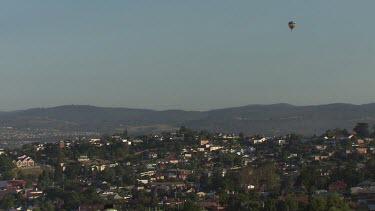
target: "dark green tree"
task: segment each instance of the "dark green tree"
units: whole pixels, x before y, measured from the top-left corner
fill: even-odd
[[[353,131],[355,131],[357,135],[357,136],[362,137],[368,137],[369,135],[369,127],[368,123],[356,123],[358,124],[354,127]]]
[[[123,139],[124,138],[127,138],[128,136],[128,131],[129,130],[125,129],[122,134]]]
[[[264,209],[262,210],[267,211],[277,211],[276,201],[273,199],[269,199],[267,200],[266,200],[264,204]]]
[[[375,180],[375,158],[370,158],[370,159],[366,161],[366,163],[365,174],[367,178],[365,179]]]
[[[54,181],[59,182],[60,182],[64,179],[63,176],[64,176],[63,174],[63,170],[60,164],[59,164],[55,166],[54,177]]]
[[[189,200],[188,201],[184,203],[182,211],[198,211],[202,210],[202,207],[195,203]]]
[[[335,210],[347,211],[351,210],[349,204],[341,197],[337,194],[333,194],[326,196],[322,196],[314,197],[308,207],[308,210],[314,211],[318,211]]]
[[[12,194],[6,194],[2,200],[1,200],[0,204],[0,208],[4,209],[8,209],[14,207],[15,205],[15,196]]]
[[[41,207],[41,210],[46,211],[54,211],[55,209],[54,205],[52,203],[48,202],[44,203],[43,203]]]
[[[15,167],[16,166],[12,163],[12,159],[9,156],[5,155],[0,155],[0,179],[6,180],[8,179],[12,179],[14,176],[13,170]]]

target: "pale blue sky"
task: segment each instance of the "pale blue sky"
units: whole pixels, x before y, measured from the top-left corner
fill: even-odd
[[[322,104],[338,102],[360,104],[375,102],[375,53],[374,0],[284,0],[245,0],[239,1],[217,0],[192,0],[186,1],[162,0],[104,1],[100,0],[26,1],[1,1],[0,14],[0,110],[10,110],[71,104],[140,108],[202,110],[252,104],[290,103],[295,105]],[[287,25],[290,20],[297,21],[297,27],[291,33]]]

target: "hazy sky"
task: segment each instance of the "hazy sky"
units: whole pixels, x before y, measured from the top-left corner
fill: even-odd
[[[340,102],[359,104],[375,102],[375,51],[374,0],[284,0],[235,0],[190,0],[186,1],[162,0],[112,0],[16,1],[1,1],[0,14],[0,110],[10,110],[71,104],[141,108],[203,110],[251,104],[291,103],[296,105],[321,104]],[[297,27],[291,33],[287,24],[291,20],[297,21]]]

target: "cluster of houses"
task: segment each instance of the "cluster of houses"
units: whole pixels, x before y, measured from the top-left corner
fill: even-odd
[[[24,207],[20,206],[15,208],[14,210],[22,210],[31,211],[36,207],[32,206],[32,205],[35,200],[39,198],[43,198],[45,195],[44,191],[36,189],[36,183],[31,184],[31,187],[27,187],[26,183],[28,183],[24,180],[0,180],[0,201],[2,201],[6,195],[11,194],[18,195],[24,198],[29,205],[30,206]]]
[[[274,163],[281,174],[276,178],[279,182],[291,178],[294,182],[301,172],[301,167],[318,162],[326,162],[335,156],[338,150],[338,144],[348,141],[347,148],[341,149],[348,155],[355,153],[374,157],[375,150],[370,144],[373,139],[355,139],[351,136],[338,138],[334,137],[324,137],[318,142],[314,142],[314,139],[294,140],[289,140],[285,137],[249,137],[241,139],[233,134],[217,134],[211,139],[196,137],[197,143],[193,146],[183,145],[180,151],[163,153],[158,149],[149,149],[146,141],[139,138],[125,139],[118,136],[112,136],[119,142],[124,143],[130,147],[136,147],[141,150],[132,154],[143,159],[131,159],[131,161],[107,160],[82,154],[77,160],[61,163],[63,171],[67,171],[69,165],[79,163],[82,168],[87,168],[96,172],[101,172],[111,168],[126,168],[131,170],[127,173],[132,175],[136,179],[134,184],[121,186],[115,185],[113,181],[97,181],[93,183],[93,178],[77,178],[82,185],[96,185],[97,194],[103,199],[121,201],[131,204],[137,204],[137,200],[133,195],[134,191],[143,191],[147,193],[164,194],[158,196],[159,204],[168,207],[176,207],[184,204],[187,199],[182,196],[193,195],[200,200],[196,203],[210,210],[225,210],[225,206],[219,203],[219,195],[214,191],[204,190],[201,181],[188,180],[192,175],[197,176],[197,169],[201,169],[198,178],[212,178],[215,171],[219,170],[224,178],[228,171],[240,172],[244,167],[253,166],[260,161],[270,161]],[[333,192],[343,194],[350,194],[360,205],[373,206],[365,197],[375,194],[375,182],[369,181],[363,181],[355,186],[349,188],[348,184],[343,181],[337,180],[324,187],[320,187],[314,194],[318,195]],[[25,189],[25,181],[19,180],[10,180],[8,181],[0,181],[0,197],[8,192],[23,193],[31,203],[34,199],[44,195],[43,190]],[[23,155],[14,160],[14,164],[19,168],[33,167],[38,166],[30,156]],[[270,145],[284,149],[285,146],[292,145],[294,141],[304,142],[303,146],[282,155],[270,149]],[[184,142],[183,138],[170,134],[169,136],[157,135],[153,136],[152,140],[158,142]],[[258,190],[267,195],[267,188],[255,183],[244,182],[240,185],[245,191]],[[237,158],[240,162],[224,165],[218,162],[220,156],[230,154]],[[106,147],[112,143],[98,138],[85,141],[98,148]],[[64,140],[56,144],[62,149],[73,149],[78,142]],[[329,177],[333,170],[322,166],[319,170],[321,176]],[[45,150],[43,144],[38,143],[34,145],[39,152]],[[82,204],[81,210],[91,206],[98,206],[102,207],[105,205],[88,205]],[[300,199],[307,201],[309,197],[305,196]]]

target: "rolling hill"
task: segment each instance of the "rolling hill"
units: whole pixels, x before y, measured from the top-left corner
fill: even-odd
[[[125,129],[134,134],[156,132],[174,130],[178,128],[182,125],[195,129],[212,131],[213,132],[232,132],[234,133],[243,132],[247,134],[260,134],[273,135],[290,133],[292,132],[306,135],[319,134],[329,129],[339,128],[351,130],[357,122],[366,122],[371,125],[375,124],[375,104],[354,105],[352,104],[333,104],[309,106],[296,106],[288,104],[274,104],[270,105],[251,105],[240,107],[213,110],[201,112],[197,111],[170,110],[160,111],[142,109],[120,108],[108,108],[91,106],[75,105],[60,106],[51,108],[36,108],[32,109],[8,112],[0,112],[0,125],[3,126],[19,128],[42,128],[55,129],[69,131],[94,131],[110,133],[116,131],[121,131]]]

